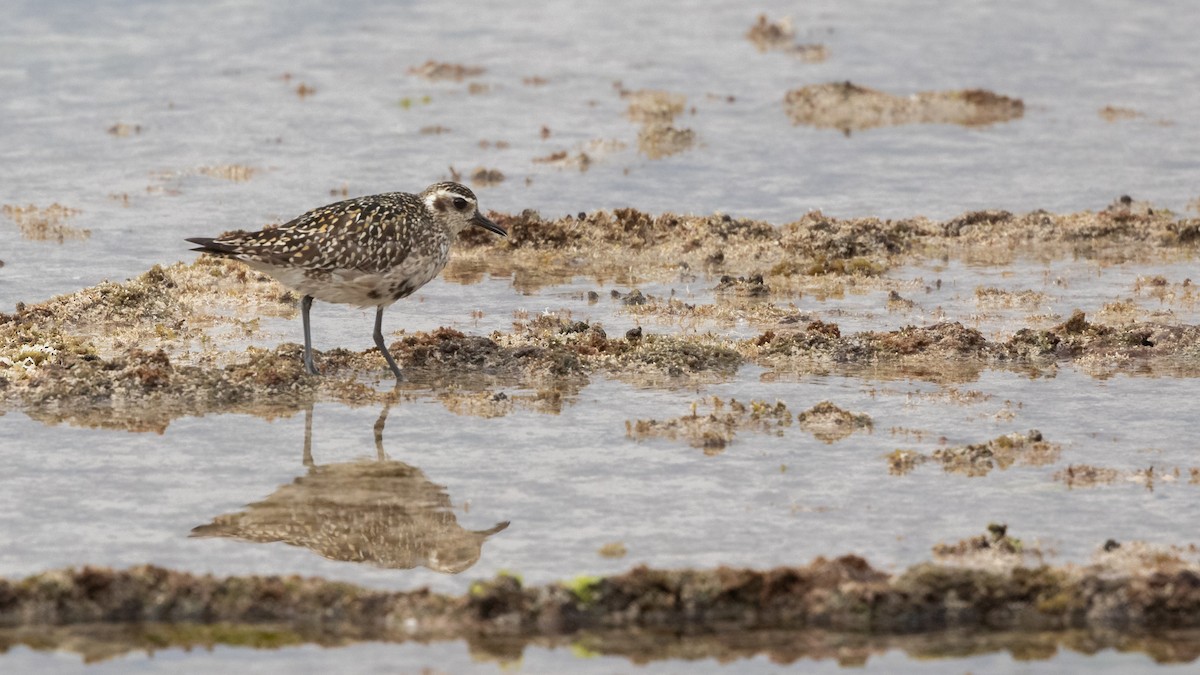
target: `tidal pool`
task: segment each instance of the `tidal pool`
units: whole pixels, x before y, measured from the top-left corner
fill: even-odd
[[[1197,198],[1200,88],[1192,48],[1200,21],[1190,4],[1103,0],[1082,8],[1025,2],[943,9],[922,2],[789,4],[771,1],[751,7],[552,2],[449,9],[433,2],[213,6],[166,2],[10,3],[0,15],[0,205],[69,208],[64,241],[29,239],[15,217],[0,213],[0,312],[190,257],[182,238],[279,222],[344,196],[406,189],[487,167],[505,174],[499,184],[474,186],[485,209],[558,215],[632,206],[647,212],[724,213],[785,224],[819,208],[829,215],[946,218],[977,209],[1099,211],[1123,193],[1183,214]],[[932,382],[867,368],[824,375],[744,365],[733,375],[670,384],[600,373],[561,391],[522,385],[409,383],[385,406],[323,402],[250,414],[177,415],[160,433],[72,427],[49,409],[0,416],[0,574],[12,578],[63,566],[156,564],[194,572],[316,575],[380,588],[466,593],[472,581],[510,570],[531,583],[623,572],[640,563],[665,568],[802,564],[819,555],[855,553],[890,571],[929,559],[932,545],[973,536],[999,522],[1047,562],[1084,562],[1108,540],[1194,545],[1200,470],[1191,422],[1195,385],[1191,378],[1135,376],[1066,365],[1046,371],[988,370]],[[812,287],[770,300],[800,317],[836,322],[847,333],[957,320],[991,338],[1062,323],[1077,309],[1092,318],[1196,324],[1192,255],[1165,260],[1099,260],[1069,254],[978,260],[911,260],[877,277]],[[459,643],[132,651],[85,666],[77,653],[35,651],[19,641],[0,658],[4,670],[50,672],[326,671],[354,663],[366,671],[527,672],[827,671],[849,666],[880,672],[1119,672],[1183,669],[1139,653],[1061,649],[1029,662],[1002,650],[927,661],[918,646],[880,643],[863,665],[822,656],[637,660],[558,644],[503,657]],[[602,325],[611,337],[629,330],[751,338],[765,330],[751,310],[695,319],[655,310],[654,303],[723,304],[719,275],[681,272],[674,280],[632,269],[602,280],[575,274],[521,280],[485,265],[434,282],[386,314],[391,337],[446,327],[484,336],[547,312]],[[793,125],[783,107],[786,92],[806,85],[848,81],[904,96],[920,91],[982,88],[1025,100],[1022,118],[986,126],[906,125],[850,132]],[[740,428],[718,452],[626,432],[640,420],[666,421],[709,410],[713,400],[783,402],[796,415],[823,401],[869,417],[872,425],[829,443],[795,423],[767,431]],[[1055,454],[1000,463],[970,476],[931,460],[897,473],[887,458],[899,449],[932,454],[1033,429],[1058,448]],[[660,158],[639,149],[640,123],[628,116],[629,93],[643,88],[684,97],[671,124],[695,134],[688,149]],[[313,310],[316,347],[361,350],[370,346],[370,314],[320,304]],[[826,45],[823,62],[757,50],[745,35],[760,14],[793,20],[793,43]],[[245,317],[250,328],[220,334],[230,351],[300,341],[296,317]],[[429,60],[485,69],[461,79],[422,76]],[[1104,480],[1083,485],[1063,472],[1078,466],[1102,468]],[[559,152],[590,157],[585,166],[536,161]],[[636,289],[654,300],[641,308],[615,299]]]

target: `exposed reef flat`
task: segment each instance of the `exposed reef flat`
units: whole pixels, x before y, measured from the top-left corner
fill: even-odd
[[[577,643],[596,653],[623,654],[635,659],[694,658],[725,654],[744,658],[762,652],[830,659],[833,645],[856,645],[863,658],[885,644],[951,644],[978,644],[983,649],[1053,648],[1061,642],[1083,652],[1110,646],[1148,651],[1162,661],[1192,661],[1200,652],[1195,633],[1175,633],[1174,648],[1164,648],[1172,632],[1200,628],[1200,571],[1193,551],[1108,543],[1087,566],[1024,566],[1016,552],[1021,544],[1001,532],[943,548],[987,549],[992,554],[967,565],[921,563],[893,575],[879,571],[859,557],[819,558],[808,565],[770,569],[659,570],[640,567],[613,577],[583,577],[566,582],[528,588],[512,575],[475,583],[463,597],[428,592],[385,592],[308,577],[204,577],[146,565],[122,570],[88,567],[51,571],[17,580],[0,580],[0,643],[74,648],[98,660],[130,650],[209,644],[273,647],[311,642],[330,646],[368,640],[405,641],[465,639],[476,649],[515,659],[526,645]],[[675,636],[666,642],[646,638],[659,634]]]

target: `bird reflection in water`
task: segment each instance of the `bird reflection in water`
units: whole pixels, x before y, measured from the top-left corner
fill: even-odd
[[[309,471],[261,501],[250,505],[243,511],[217,517],[212,523],[193,528],[192,537],[225,537],[263,543],[280,542],[308,548],[328,559],[371,564],[382,568],[409,569],[420,566],[446,574],[458,574],[478,562],[484,540],[508,527],[509,521],[501,522],[486,530],[472,531],[459,526],[445,488],[429,481],[421,470],[406,463],[390,460],[383,451],[382,434],[390,406],[385,406],[374,427],[377,459],[317,466],[312,459],[312,406],[306,410],[303,462]]]

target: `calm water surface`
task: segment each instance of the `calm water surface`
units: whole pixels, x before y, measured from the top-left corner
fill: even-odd
[[[0,218],[0,310],[189,257],[181,238],[284,220],[341,196],[421,187],[454,171],[499,168],[507,180],[478,191],[484,207],[510,213],[533,207],[547,216],[628,205],[648,211],[723,212],[784,223],[816,208],[836,216],[946,217],[977,208],[1097,210],[1124,193],[1179,211],[1200,194],[1200,72],[1193,53],[1200,12],[1189,2],[990,3],[870,2],[660,4],[551,2],[451,7],[443,3],[13,2],[0,9],[0,204],[68,205],[91,238],[61,244],[23,240],[9,220]],[[316,405],[306,438],[305,410],[271,419],[232,415],[176,418],[162,434],[72,428],[10,413],[0,418],[0,574],[13,576],[71,564],[158,564],[200,572],[313,574],[375,586],[462,592],[471,580],[514,569],[532,584],[649,564],[663,567],[797,564],[821,554],[858,553],[889,569],[926,559],[933,543],[973,536],[994,520],[1061,560],[1084,560],[1107,538],[1190,544],[1200,509],[1185,469],[1200,465],[1192,424],[1195,385],[1191,380],[1092,376],[1067,368],[1048,378],[992,371],[953,386],[972,402],[952,404],[948,385],[844,376],[777,377],[749,366],[728,381],[693,388],[649,388],[596,375],[554,414],[522,409],[492,420],[457,414],[435,392],[416,388],[388,411],[380,459],[373,429],[382,409]],[[887,289],[795,301],[799,310],[835,320],[848,332],[956,319],[999,337],[1022,325],[1029,311],[1059,317],[1127,298],[1167,321],[1195,323],[1196,307],[1135,294],[1136,278],[1159,273],[1175,283],[1196,275],[1190,262],[1108,266],[1076,260],[995,266],[929,262],[889,273],[913,309],[887,311]],[[507,666],[474,660],[463,644],[157,652],[87,666],[88,672],[329,671],[353,659],[364,671],[535,672],[830,671],[836,662],[661,662],[645,666],[535,647]],[[846,79],[895,93],[981,87],[1025,100],[1025,118],[993,127],[907,126],[852,134],[792,126],[781,106],[787,89]],[[439,280],[388,313],[389,329],[509,330],[515,313],[564,310],[616,333],[640,323],[588,278],[523,293],[498,277],[470,286]],[[695,400],[713,396],[784,401],[797,413],[824,399],[873,418],[874,428],[829,445],[793,425],[777,436],[746,431],[715,457],[677,441],[630,439],[625,421],[686,415]],[[355,493],[347,485],[380,490],[391,500],[361,516],[418,544],[357,564],[313,542],[252,543],[249,536],[189,537],[224,516],[279,526],[290,499]],[[965,477],[928,464],[905,476],[889,475],[885,455],[899,447],[928,451],[1033,428],[1063,447],[1059,461]],[[1063,653],[1048,662],[1017,662],[1005,654],[932,662],[890,651],[868,661],[871,672],[1135,672],[1153,667],[1145,655]],[[654,88],[686,95],[689,111],[675,122],[698,132],[699,147],[659,161],[641,155],[616,82],[629,89]],[[793,18],[798,41],[826,43],[829,60],[810,65],[782,53],[759,54],[743,36],[759,12]],[[1185,479],[1150,489],[1134,481],[1071,491],[1051,476],[1072,462],[1131,469],[1182,467]],[[369,347],[370,316],[358,310],[321,305],[314,316],[318,346]],[[18,649],[0,659],[6,671],[68,672],[84,669],[77,656]],[[578,151],[595,138],[625,143],[581,173],[531,161],[559,150]],[[430,59],[486,67],[470,94],[467,82],[429,82],[407,72]],[[979,306],[976,287],[1043,291],[1044,306],[1016,311]],[[642,286],[646,292],[711,303],[713,281]],[[646,330],[755,335],[751,325],[673,325],[649,319]],[[253,342],[297,341],[298,321],[266,320]],[[1107,104],[1136,109],[1142,116],[1110,124],[1096,113]],[[254,169],[248,180],[230,181],[204,171],[229,164]],[[604,559],[596,551],[610,541],[626,545],[625,558]],[[106,132],[119,123],[141,129],[123,137]],[[594,306],[581,298],[590,289],[605,297]]]

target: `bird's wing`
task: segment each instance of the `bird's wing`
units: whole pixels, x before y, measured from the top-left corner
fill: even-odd
[[[219,238],[214,242],[236,256],[273,265],[315,270],[356,270],[368,273],[380,273],[402,263],[411,250],[411,237],[407,229],[399,225],[405,221],[405,214],[401,205],[373,198],[359,198],[332,204],[312,210],[280,226],[253,232],[233,233]]]

